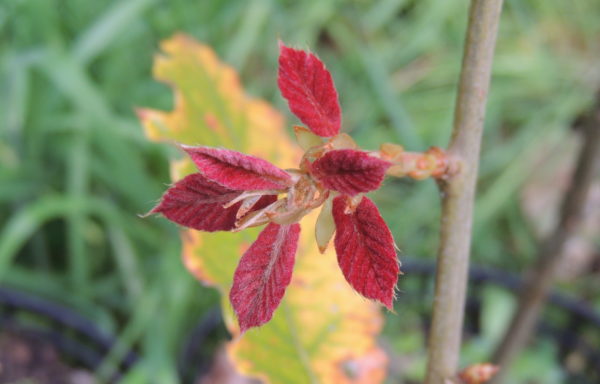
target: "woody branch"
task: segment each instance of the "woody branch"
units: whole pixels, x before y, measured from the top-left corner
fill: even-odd
[[[425,384],[441,384],[455,375],[457,369],[462,333],[471,237],[472,217],[484,117],[497,32],[502,4],[502,0],[471,0],[469,18],[455,112],[452,136],[448,151],[449,158],[456,158],[460,163],[461,169],[447,180],[440,183],[443,194],[440,242],[438,253],[432,323],[429,336],[427,373]]]

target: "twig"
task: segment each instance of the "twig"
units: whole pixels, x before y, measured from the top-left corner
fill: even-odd
[[[524,347],[536,324],[547,298],[561,260],[565,245],[577,230],[589,191],[600,157],[600,92],[587,122],[583,127],[583,144],[578,159],[572,182],[563,199],[559,220],[550,236],[543,241],[539,249],[536,263],[530,272],[521,295],[517,309],[505,334],[493,357],[493,361],[503,368],[493,382],[500,383],[513,359]]]
[[[441,185],[443,195],[440,244],[438,254],[435,292],[432,323],[429,335],[428,362],[426,380],[426,384],[441,384],[456,374],[461,341],[471,237],[472,216],[484,117],[497,31],[503,0],[471,0],[469,20],[465,44],[461,76],[459,85],[452,137],[448,152],[460,165],[458,172]]]

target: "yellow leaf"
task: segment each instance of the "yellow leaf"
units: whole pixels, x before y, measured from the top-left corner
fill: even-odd
[[[325,252],[335,231],[335,224],[332,212],[332,204],[333,196],[330,196],[325,202],[317,219],[315,226],[315,237],[319,250],[321,253]]]
[[[235,366],[243,373],[261,378],[267,383],[377,383],[383,381],[387,359],[374,340],[383,325],[379,307],[356,294],[345,281],[340,271],[333,250],[320,255],[314,240],[315,211],[302,220],[302,233],[292,282],[272,320],[262,327],[250,330],[241,337],[228,300],[234,271],[241,255],[255,239],[260,229],[245,230],[238,233],[204,233],[188,230],[182,232],[184,264],[199,280],[221,291],[225,323],[235,339],[227,347]],[[161,44],[163,53],[155,59],[154,73],[156,78],[171,85],[175,94],[175,109],[169,113],[141,108],[138,112],[148,137],[153,140],[174,141],[191,145],[206,145],[227,147],[264,158],[283,168],[296,167],[301,157],[300,149],[292,144],[285,131],[283,117],[266,102],[250,98],[245,93],[234,70],[219,61],[212,49],[183,35],[177,35]],[[195,170],[190,161],[184,160],[172,162],[172,174],[175,180]]]
[[[329,144],[333,149],[355,149],[358,147],[354,140],[353,141],[352,137],[345,133],[342,133],[337,135],[332,138]]]
[[[305,127],[299,126],[294,126],[293,128],[296,136],[296,140],[298,144],[303,150],[307,150],[313,147],[323,145],[323,139],[319,136],[313,133],[312,131]]]

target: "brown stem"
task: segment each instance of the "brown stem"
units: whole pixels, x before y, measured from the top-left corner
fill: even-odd
[[[456,374],[461,340],[471,237],[472,215],[485,110],[498,26],[503,0],[471,0],[468,25],[451,142],[448,151],[449,155],[456,158],[460,163],[461,169],[441,185],[443,196],[440,241],[438,254],[435,292],[432,323],[429,335],[428,360],[426,384],[441,384]]]
[[[600,155],[600,92],[597,98],[596,104],[583,128],[583,144],[578,158],[575,172],[570,186],[563,199],[559,221],[551,234],[542,243],[539,249],[536,263],[531,270],[521,292],[518,307],[504,336],[493,356],[493,361],[502,367],[499,374],[494,380],[494,384],[501,382],[512,360],[524,347],[536,324],[555,277],[557,268],[560,263],[564,248],[569,239],[577,230],[592,181],[595,174]]]

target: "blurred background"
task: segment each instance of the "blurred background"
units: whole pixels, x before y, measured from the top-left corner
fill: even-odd
[[[343,128],[365,148],[374,150],[383,142],[394,142],[416,151],[448,144],[469,2],[462,0],[324,0],[306,3],[288,0],[127,0],[1,0],[0,5],[0,343],[1,382],[19,382],[14,377],[31,377],[33,383],[90,382],[93,376],[105,381],[118,375],[126,383],[191,383],[189,370],[200,371],[226,334],[217,317],[218,294],[194,280],[181,263],[178,229],[166,220],[138,218],[152,207],[169,181],[168,160],[174,148],[147,141],[133,110],[137,107],[171,110],[172,90],[152,79],[151,66],[161,40],[181,31],[213,47],[222,59],[237,69],[249,94],[269,100],[295,123],[276,87],[278,40],[316,52],[334,75],[343,111]],[[474,229],[473,264],[482,267],[474,283],[476,298],[469,306],[464,361],[487,361],[506,325],[515,302],[514,281],[533,261],[541,238],[553,227],[562,193],[567,189],[580,140],[575,122],[592,104],[600,83],[600,1],[506,0],[498,41],[482,153]],[[544,318],[548,324],[515,363],[511,383],[596,382],[587,369],[600,366],[600,320],[592,321],[600,309],[600,189],[596,181],[580,233],[570,241],[556,289],[572,301],[550,307]],[[426,361],[422,329],[427,325],[431,288],[430,263],[436,256],[440,200],[434,181],[389,180],[374,196],[407,262],[395,314],[387,314],[381,343],[390,355],[389,383],[420,382]],[[591,353],[573,357],[560,330],[574,329],[591,343]],[[573,303],[593,314],[591,319],[570,316]],[[79,332],[79,345],[64,336]]]

